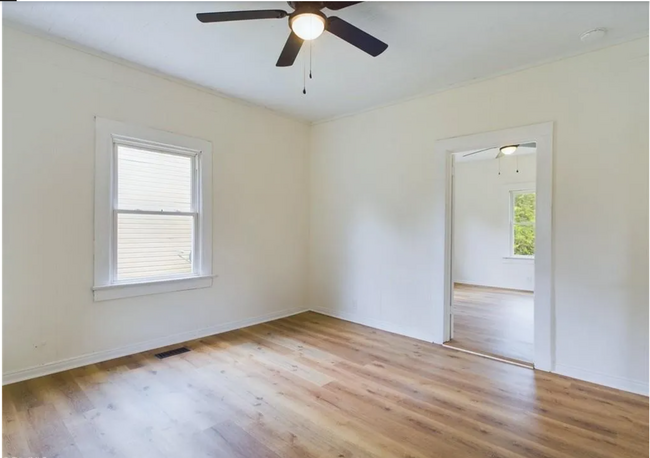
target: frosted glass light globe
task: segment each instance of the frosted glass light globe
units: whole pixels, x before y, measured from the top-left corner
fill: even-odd
[[[504,155],[508,155],[513,154],[516,150],[518,146],[514,145],[510,145],[508,146],[504,146],[500,148],[500,150]]]
[[[312,40],[320,36],[323,32],[325,28],[325,19],[318,15],[311,13],[304,13],[295,16],[291,19],[290,26],[293,32],[299,37],[304,40]]]

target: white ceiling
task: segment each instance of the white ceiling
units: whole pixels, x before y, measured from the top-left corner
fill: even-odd
[[[203,24],[194,17],[197,12],[276,8],[292,11],[285,2],[3,2],[4,18],[156,70],[283,113],[310,121],[317,121],[355,112],[495,75],[648,35],[648,2],[504,2],[448,3],[426,2],[367,2],[336,12],[324,10],[326,14],[339,16],[388,43],[389,49],[374,59],[327,32],[313,43],[313,80],[308,82],[307,95],[302,94],[302,58],[307,55],[305,45],[293,67],[276,69],[275,64],[289,32],[287,19]],[[581,33],[594,27],[606,27],[609,33],[603,40],[587,45],[578,40]]]

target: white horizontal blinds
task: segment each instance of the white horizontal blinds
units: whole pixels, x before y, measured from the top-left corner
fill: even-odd
[[[117,253],[117,280],[124,280],[184,274],[192,274],[193,217],[189,216],[180,216],[137,214],[118,214],[117,229],[118,236]]]
[[[118,146],[118,208],[122,210],[126,209],[137,210],[192,212],[192,157],[150,151],[122,146]]]
[[[137,148],[130,146],[117,145],[117,189],[116,210],[116,256],[115,281],[126,281],[151,278],[173,277],[193,274],[193,252],[196,217],[193,201],[194,160],[192,156],[179,155]]]

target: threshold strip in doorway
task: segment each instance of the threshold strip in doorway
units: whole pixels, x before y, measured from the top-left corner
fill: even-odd
[[[477,352],[459,347],[453,345],[448,342],[442,344],[442,346],[453,350],[459,351],[470,354],[485,358],[502,362],[509,364],[518,366],[530,369],[534,369],[534,365],[531,363],[516,360]]]

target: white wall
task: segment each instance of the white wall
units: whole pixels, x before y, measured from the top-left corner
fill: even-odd
[[[573,376],[639,392],[648,392],[648,40],[643,39],[460,88],[317,125],[312,129],[310,235],[310,307],[370,325],[430,340],[437,317],[432,314],[435,241],[443,237],[439,230],[445,210],[433,205],[433,144],[440,139],[551,121],[555,122],[553,211],[554,294],[556,329],[556,371]]]
[[[644,39],[480,83],[311,127],[311,156],[307,164],[310,127],[264,110],[229,100],[4,27],[4,105],[4,269],[3,286],[4,374],[89,354],[104,356],[173,338],[178,340],[257,319],[288,313],[305,307],[308,266],[309,307],[428,340],[433,328],[431,272],[436,223],[442,215],[431,204],[433,144],[438,139],[548,121],[555,121],[554,236],[557,371],[634,391],[648,391],[648,43]],[[212,288],[97,303],[92,300],[93,267],[94,115],[145,125],[210,140],[214,146],[214,270],[219,276]]]
[[[127,354],[138,350],[140,342],[155,347],[171,339],[181,340],[256,319],[271,317],[302,309],[306,306],[307,234],[308,215],[307,156],[309,126],[264,110],[227,99],[35,37],[5,26],[3,32],[4,196],[3,361],[5,374],[44,364],[99,352],[100,359],[126,348]],[[213,142],[214,190],[213,252],[215,280],[212,288],[93,303],[93,220],[95,115],[205,139]]]
[[[510,192],[513,187],[530,184],[534,187],[536,176],[536,154],[502,157],[499,176],[499,160],[483,160],[459,161],[455,163],[453,199],[453,280],[459,283],[533,291],[534,287],[534,261],[530,259],[510,259]]]

